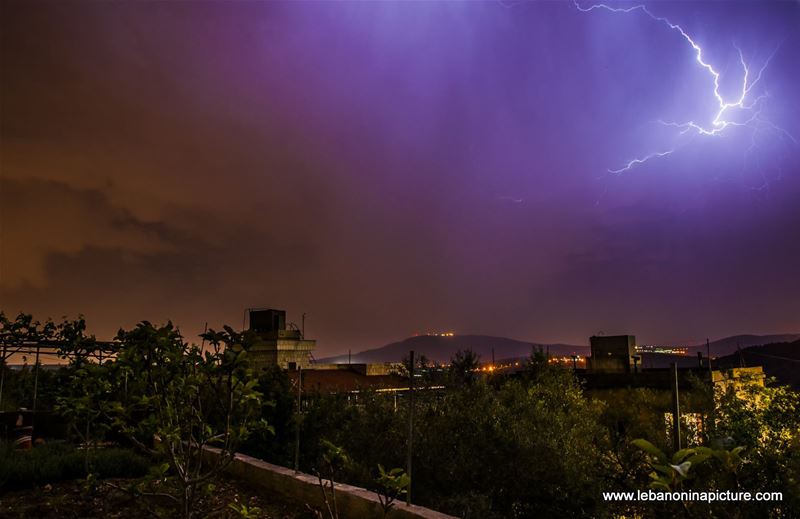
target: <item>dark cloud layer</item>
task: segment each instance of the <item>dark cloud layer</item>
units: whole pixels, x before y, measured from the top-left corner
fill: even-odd
[[[525,339],[583,343],[592,332],[633,332],[648,341],[699,339],[737,333],[800,331],[800,150],[788,135],[767,130],[755,140],[735,127],[722,139],[697,139],[679,153],[618,176],[606,171],[674,137],[652,121],[714,116],[708,79],[681,38],[641,16],[578,12],[570,3],[463,3],[175,2],[2,3],[0,168],[0,309],[55,317],[82,312],[101,337],[141,319],[176,321],[189,335],[224,322],[239,325],[247,306],[286,307],[295,321],[306,311],[308,332],[319,339],[321,353],[372,347],[426,328],[504,335]],[[778,48],[763,76],[764,114],[792,135],[800,135],[800,73],[794,60],[800,48],[800,7],[791,3],[656,3],[651,8],[685,25],[723,71],[722,92],[734,92],[739,80],[734,42],[758,65]]]

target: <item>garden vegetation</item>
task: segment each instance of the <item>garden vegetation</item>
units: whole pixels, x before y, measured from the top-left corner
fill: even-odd
[[[520,376],[478,376],[476,355],[461,351],[446,370],[422,366],[413,407],[407,397],[375,392],[303,395],[301,409],[287,373],[278,369],[251,371],[247,353],[256,338],[228,327],[202,335],[202,347],[188,343],[170,323],[159,327],[146,322],[117,335],[118,350],[100,363],[88,356],[94,338],[85,336],[83,320],[41,324],[24,315],[11,319],[0,313],[0,330],[6,342],[49,339],[60,341],[69,364],[58,371],[39,373],[39,408],[54,411],[69,425],[65,432],[71,443],[47,445],[22,456],[3,447],[0,481],[4,488],[74,477],[140,477],[129,491],[167,496],[172,508],[155,512],[193,517],[197,501],[214,489],[214,481],[238,451],[289,467],[293,466],[299,428],[301,471],[319,475],[321,488],[334,479],[376,490],[388,516],[410,486],[414,503],[466,518],[589,517],[800,517],[800,396],[789,388],[753,385],[725,393],[698,379],[686,396],[703,427],[684,427],[686,449],[672,453],[664,416],[668,404],[658,392],[638,388],[589,393],[569,371],[552,367],[541,353],[533,355]],[[603,492],[649,489],[783,492],[782,502],[715,503],[687,502],[640,503],[603,501]],[[33,373],[31,369],[5,373],[3,408],[27,407]],[[413,478],[405,475],[408,413],[414,413]],[[212,464],[202,461],[203,446],[218,446],[222,454]],[[339,515],[333,500],[321,515]],[[119,464],[131,469],[122,475]],[[114,449],[98,448],[112,442]]]

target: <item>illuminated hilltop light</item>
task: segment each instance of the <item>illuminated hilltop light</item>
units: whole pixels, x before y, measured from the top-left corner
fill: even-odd
[[[637,10],[681,35],[694,51],[696,63],[707,71],[713,83],[713,94],[717,104],[711,124],[703,124],[693,120],[682,122],[658,120],[660,124],[678,129],[680,136],[691,134],[695,136],[718,136],[731,127],[745,127],[752,130],[751,144],[746,153],[751,152],[756,145],[756,135],[762,131],[771,131],[797,144],[796,139],[786,131],[762,116],[762,105],[768,94],[763,94],[753,98],[749,95],[754,87],[759,83],[765,70],[776,52],[777,48],[771,54],[754,77],[741,49],[734,44],[739,56],[739,60],[743,74],[740,87],[734,99],[727,99],[720,93],[720,81],[721,75],[704,57],[702,47],[679,25],[672,22],[667,18],[655,15],[643,5],[638,5],[622,8],[601,4],[595,4],[588,6],[581,6],[577,0],[572,0],[578,11],[585,12],[604,10],[616,13],[631,13]],[[665,157],[677,151],[678,147],[673,146],[632,159],[620,168],[608,169],[609,173],[620,174],[653,159]]]
[[[448,337],[455,337],[455,333],[452,331],[428,331],[423,333],[418,332],[413,335],[418,336],[427,336]]]

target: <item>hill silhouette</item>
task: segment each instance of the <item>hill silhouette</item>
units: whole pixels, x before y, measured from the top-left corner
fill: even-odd
[[[789,385],[795,389],[800,389],[800,339],[792,342],[782,342],[749,347],[726,356],[715,359],[712,363],[715,368],[724,368],[762,366],[766,375],[770,377],[775,377],[779,385]]]
[[[503,337],[480,335],[466,335],[444,336],[422,335],[412,337],[374,349],[352,354],[351,363],[368,363],[399,362],[402,358],[407,356],[410,350],[414,350],[417,356],[424,355],[430,360],[442,363],[446,363],[455,355],[456,351],[469,349],[480,355],[482,362],[492,361],[492,349],[496,360],[524,357],[529,356],[534,349],[542,348],[555,355],[567,355],[574,354],[587,355],[590,347],[572,345],[525,342]],[[348,363],[348,354],[318,359],[319,363]]]
[[[783,334],[761,335],[752,335],[745,334],[741,335],[736,335],[712,341],[709,344],[712,357],[729,355],[736,352],[740,349],[749,347],[769,344],[795,341],[800,339],[800,334]],[[706,355],[706,344],[695,345],[689,348],[693,354],[698,351]]]
[[[577,354],[585,356],[590,354],[589,345],[572,345],[560,343],[543,343],[522,341],[504,337],[481,335],[457,335],[451,336],[419,335],[380,347],[352,354],[349,360],[354,363],[371,363],[398,362],[408,355],[409,350],[414,350],[416,355],[424,355],[432,361],[446,363],[455,355],[456,351],[469,349],[480,355],[482,363],[492,361],[492,349],[496,361],[529,357],[531,352],[540,348],[556,356]],[[799,334],[746,335],[742,334],[715,340],[709,343],[712,357],[720,357],[736,353],[739,349],[768,344],[787,343],[800,340]],[[644,367],[659,367],[668,366],[670,362],[677,362],[681,365],[692,366],[697,363],[695,355],[699,351],[706,355],[706,344],[690,346],[690,356],[675,356],[652,354],[646,354]],[[348,354],[344,354],[317,359],[318,363],[348,363]]]

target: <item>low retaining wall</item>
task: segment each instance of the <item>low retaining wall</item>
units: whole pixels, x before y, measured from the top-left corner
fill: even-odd
[[[246,455],[237,454],[226,470],[227,473],[252,485],[301,503],[307,503],[318,510],[325,511],[325,506],[317,477],[303,473],[296,473],[290,469],[272,464]],[[337,505],[341,519],[358,519],[383,518],[383,512],[376,494],[365,489],[344,484],[335,483]],[[394,506],[388,517],[392,519],[456,519],[455,517],[422,507],[396,501]],[[206,447],[207,456],[216,456],[220,453],[218,449]]]

